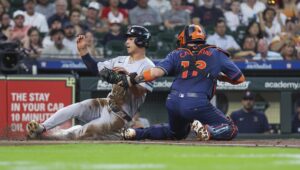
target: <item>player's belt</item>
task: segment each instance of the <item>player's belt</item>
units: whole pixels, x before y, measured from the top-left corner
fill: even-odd
[[[182,98],[185,97],[192,97],[197,98],[202,97],[206,99],[207,99],[207,96],[202,93],[198,93],[188,92],[183,93],[175,90],[171,90],[171,93],[169,94],[172,94]]]

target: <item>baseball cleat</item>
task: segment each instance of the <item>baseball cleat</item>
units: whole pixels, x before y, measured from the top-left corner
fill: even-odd
[[[128,129],[123,128],[122,130],[121,128],[121,136],[122,136],[124,140],[134,140],[136,135],[136,131],[132,128],[128,128]]]
[[[45,130],[44,126],[40,124],[34,120],[31,120],[30,122],[26,124],[26,129],[27,133],[30,138],[35,138],[39,136],[39,135],[45,131]]]
[[[206,126],[203,125],[200,121],[196,120],[194,120],[191,126],[191,128],[194,132],[195,130],[196,135],[198,139],[199,140],[204,141],[208,141],[210,138],[210,134],[207,129]]]

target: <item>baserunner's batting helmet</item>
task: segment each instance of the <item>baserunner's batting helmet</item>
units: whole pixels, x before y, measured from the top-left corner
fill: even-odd
[[[146,49],[149,45],[149,42],[151,38],[151,34],[148,29],[142,26],[134,25],[132,26],[128,29],[128,30],[126,34],[127,37],[136,37],[135,41],[134,41],[137,46],[140,47],[146,47]]]

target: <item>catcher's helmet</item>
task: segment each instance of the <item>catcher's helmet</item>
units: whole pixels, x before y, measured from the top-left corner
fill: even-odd
[[[137,46],[140,47],[146,47],[146,49],[149,45],[149,42],[151,38],[151,34],[148,29],[142,26],[134,25],[132,26],[128,29],[128,30],[126,34],[127,37],[136,37],[135,41],[134,41]]]
[[[181,47],[185,46],[188,43],[200,43],[204,44],[206,40],[206,34],[204,29],[199,25],[191,24],[192,25],[185,26],[183,30],[179,33],[177,38],[178,46]]]

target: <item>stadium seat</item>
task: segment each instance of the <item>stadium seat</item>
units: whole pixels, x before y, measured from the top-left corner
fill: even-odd
[[[156,37],[152,37],[152,40],[151,38],[150,43],[148,49],[146,50],[147,54],[147,57],[152,58],[156,58],[156,53],[158,49],[158,44],[157,39]]]
[[[150,26],[145,26],[150,32],[152,36],[155,36],[160,32],[164,30],[164,27],[160,25],[148,25]]]
[[[174,48],[176,44],[177,39],[177,35],[172,31],[164,31],[166,32],[161,32],[156,36],[160,38],[157,40],[159,48]]]
[[[156,57],[154,58],[158,58],[161,59],[165,58],[168,53],[172,51],[172,49],[168,48],[162,48],[158,49],[156,53]]]
[[[115,40],[110,40],[112,41],[108,41],[105,46],[105,57],[115,57],[119,55],[124,55],[125,51],[124,41],[123,43],[123,41]]]
[[[103,43],[103,39],[105,35],[106,34],[108,33],[95,32],[94,35],[95,38],[97,43],[95,44],[99,45]]]
[[[184,29],[185,25],[177,25],[179,26],[175,26],[173,30],[173,32],[177,35],[178,34]]]

